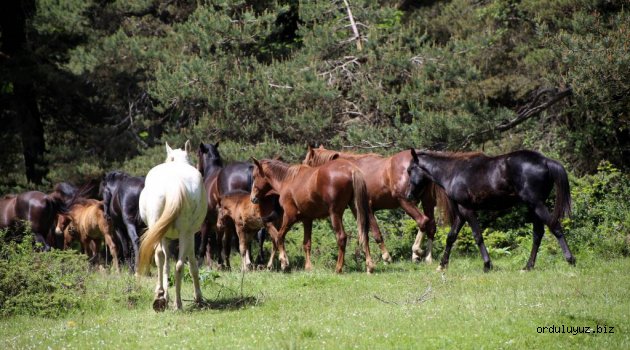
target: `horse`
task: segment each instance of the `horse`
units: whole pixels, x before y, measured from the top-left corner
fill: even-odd
[[[138,269],[142,272],[147,270],[151,256],[154,255],[156,264],[158,268],[158,279],[153,307],[157,311],[163,311],[168,303],[168,278],[169,272],[167,240],[179,239],[179,251],[175,271],[175,308],[179,311],[182,307],[181,292],[181,281],[184,262],[187,258],[194,285],[194,300],[199,304],[202,300],[197,262],[194,251],[194,235],[199,229],[206,215],[207,210],[206,193],[202,177],[196,168],[192,166],[188,158],[188,154],[190,150],[190,142],[186,141],[184,149],[173,149],[166,143],[167,158],[165,162],[154,167],[148,172],[145,182],[145,186],[140,195],[139,202],[140,216],[148,228],[141,239]]]
[[[223,195],[219,206],[217,224],[217,231],[224,231],[229,226],[235,226],[235,230],[239,240],[239,249],[241,256],[241,271],[246,271],[251,270],[252,266],[250,258],[250,242],[261,229],[266,227],[272,233],[272,237],[276,237],[278,233],[274,224],[279,224],[278,216],[273,214],[279,211],[279,197],[274,194],[270,194],[262,198],[257,205],[250,200],[250,193],[243,191],[234,191]],[[268,263],[268,268],[271,268],[274,253]]]
[[[54,244],[54,229],[56,225],[56,217],[58,213],[65,212],[66,209],[65,204],[60,197],[46,194],[38,191],[29,191],[15,195],[7,195],[0,199],[0,229],[7,228],[14,233],[17,234],[24,229],[24,223],[30,225],[30,229],[35,237],[35,241],[41,244],[41,250],[48,251]]]
[[[115,243],[111,226],[104,215],[103,206],[103,202],[93,199],[83,199],[74,203],[69,209],[67,214],[62,214],[57,224],[57,232],[62,232],[64,236],[64,249],[68,248],[71,242],[75,239],[79,239],[83,251],[96,265],[100,265],[101,261],[100,246],[103,239],[111,252],[114,269],[118,272],[120,271],[118,261],[118,248]]]
[[[373,212],[384,209],[392,209],[401,208],[416,222],[418,229],[415,241],[412,247],[412,261],[417,262],[424,253],[421,248],[425,231],[427,235],[427,253],[424,261],[432,264],[432,247],[436,229],[434,209],[437,204],[442,205],[443,191],[433,183],[427,183],[425,187],[419,188],[411,199],[407,197],[406,192],[408,185],[408,174],[406,170],[411,160],[411,156],[407,150],[387,157],[372,153],[366,154],[358,154],[346,152],[340,152],[326,149],[322,146],[315,148],[309,147],[303,165],[318,166],[335,159],[344,159],[353,163],[363,172],[367,187],[371,210]],[[391,257],[386,247],[375,216],[371,214],[369,218],[371,230],[374,236],[375,241],[379,244],[384,262],[391,262]],[[422,203],[423,213],[418,210],[418,200]]]
[[[484,243],[480,227],[475,213],[479,210],[488,210],[508,208],[518,204],[525,204],[533,221],[533,244],[530,257],[524,270],[534,269],[537,254],[544,232],[545,224],[558,240],[565,258],[570,265],[575,265],[575,258],[570,251],[563,234],[560,219],[570,214],[571,208],[571,198],[567,173],[561,164],[534,151],[522,150],[491,157],[478,152],[464,153],[456,153],[421,151],[410,149],[412,160],[408,168],[410,180],[408,196],[427,181],[433,181],[445,190],[449,201],[448,209],[451,226],[447,239],[445,251],[438,269],[444,269],[448,266],[450,252],[459,232],[467,221],[472,229],[475,241],[479,248],[484,262],[484,271],[492,270],[492,264]],[[555,184],[556,190],[556,203],[552,215],[544,203]]]
[[[253,184],[251,194],[251,201],[256,204],[264,196],[272,190],[280,196],[279,201],[283,211],[282,224],[275,239],[280,259],[282,270],[287,270],[289,263],[284,245],[285,235],[293,224],[298,221],[302,221],[304,228],[303,246],[305,253],[305,270],[310,271],[312,268],[310,256],[312,225],[313,220],[329,216],[336,235],[338,247],[338,256],[335,272],[341,273],[343,267],[347,236],[343,227],[342,218],[344,211],[348,206],[352,206],[356,212],[359,242],[363,247],[366,259],[367,273],[373,273],[374,265],[370,255],[368,240],[369,223],[368,216],[370,211],[365,181],[362,172],[350,162],[343,160],[335,160],[318,167],[312,167],[300,164],[291,166],[279,160],[258,160],[252,158],[255,165],[253,176]]]
[[[145,181],[145,177],[134,177],[128,174],[118,171],[113,171],[106,174],[102,180],[100,186],[100,190],[103,200],[103,207],[105,218],[111,221],[115,233],[118,240],[121,244],[123,258],[128,261],[131,271],[136,271],[136,267],[138,263],[139,247],[139,237],[145,228],[145,224],[141,220],[138,207],[140,194],[144,187]]]
[[[215,230],[217,222],[217,208],[220,203],[223,194],[236,191],[251,192],[253,164],[246,162],[235,162],[224,165],[218,149],[219,143],[212,144],[200,143],[197,153],[198,159],[197,167],[204,178],[204,184],[208,197],[208,212],[201,229],[201,244],[198,255],[206,257],[207,264],[211,267],[212,256],[216,257],[219,265],[229,268],[230,241],[231,235],[228,227],[222,231]],[[257,263],[262,264],[264,260],[264,251],[263,246],[267,231],[263,228],[258,233],[259,254],[257,258]]]

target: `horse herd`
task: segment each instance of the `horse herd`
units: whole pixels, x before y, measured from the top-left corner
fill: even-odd
[[[439,269],[447,268],[451,249],[464,223],[470,225],[484,262],[484,271],[493,268],[476,215],[476,211],[503,209],[522,203],[528,208],[533,225],[533,247],[525,269],[533,268],[546,225],[555,236],[568,263],[576,264],[563,235],[560,219],[570,213],[571,201],[567,174],[561,164],[533,151],[522,150],[492,157],[476,152],[462,153],[440,152],[410,149],[385,157],[378,154],[358,154],[310,147],[302,164],[289,164],[277,159],[256,160],[224,164],[216,144],[201,143],[197,151],[197,168],[190,163],[191,145],[188,141],[183,149],[172,149],[166,144],[167,160],[150,170],[146,177],[135,177],[116,171],[106,174],[98,186],[94,184],[77,188],[66,183],[57,184],[51,194],[34,191],[0,198],[0,227],[18,233],[26,222],[43,250],[69,247],[72,241],[78,239],[82,250],[95,261],[100,261],[100,243],[104,240],[111,253],[113,267],[118,270],[119,252],[132,271],[145,272],[152,256],[158,268],[154,310],[164,310],[168,302],[169,240],[178,240],[175,274],[176,308],[182,308],[180,293],[182,267],[185,262],[189,263],[195,289],[195,301],[202,301],[198,276],[197,257],[229,268],[230,243],[233,233],[237,234],[243,271],[253,267],[249,249],[250,243],[256,236],[260,245],[257,263],[264,262],[262,245],[268,231],[273,247],[267,266],[271,267],[277,252],[282,271],[290,267],[285,247],[285,236],[294,223],[302,222],[304,230],[305,271],[311,270],[311,233],[314,220],[329,217],[339,247],[335,272],[342,273],[347,237],[341,218],[348,207],[357,221],[358,239],[365,255],[367,273],[373,272],[374,266],[370,253],[368,234],[371,230],[384,262],[392,261],[374,214],[376,210],[401,208],[417,223],[418,231],[412,250],[412,259],[432,262],[432,244],[436,230],[435,207],[439,206],[446,212],[451,225]],[[555,185],[555,210],[551,214],[544,203]],[[426,255],[421,248],[425,234],[427,238]]]

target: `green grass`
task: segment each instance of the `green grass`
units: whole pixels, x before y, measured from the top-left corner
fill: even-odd
[[[574,269],[556,257],[542,260],[534,272],[519,272],[513,259],[495,259],[497,271],[482,273],[480,258],[452,258],[449,270],[443,274],[435,271],[435,265],[430,266],[399,262],[388,266],[379,265],[376,274],[369,276],[359,271],[337,275],[327,268],[317,266],[314,272],[294,271],[289,274],[263,271],[244,274],[244,280],[239,272],[204,272],[203,293],[215,308],[194,309],[191,304],[192,284],[188,279],[183,286],[186,311],[156,314],[150,307],[154,280],[148,277],[137,280],[125,274],[93,273],[79,310],[59,319],[14,316],[0,321],[0,349],[35,348],[252,348],[260,349],[297,348],[475,348],[630,348],[630,300],[627,295],[630,285],[630,258],[599,262],[594,259],[582,259]],[[614,334],[538,334],[537,327],[552,326],[613,326]]]

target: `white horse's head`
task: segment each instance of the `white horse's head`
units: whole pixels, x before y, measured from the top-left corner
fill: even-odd
[[[172,149],[166,142],[166,148],[167,156],[165,162],[184,162],[187,164],[192,164],[189,158],[188,159],[188,154],[191,149],[190,142],[188,139],[185,144],[184,150],[180,149]]]

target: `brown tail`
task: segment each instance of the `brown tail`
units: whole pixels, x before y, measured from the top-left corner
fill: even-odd
[[[358,229],[358,237],[360,245],[368,244],[369,240],[368,236],[369,230],[369,221],[368,217],[370,208],[369,207],[369,201],[367,193],[367,187],[362,172],[357,169],[352,172],[353,187],[354,193],[354,205],[356,209]]]
[[[183,186],[180,186],[178,193],[167,193],[165,206],[158,220],[154,224],[147,223],[148,229],[141,238],[138,268],[139,273],[144,274],[148,273],[148,265],[157,245],[163,238],[178,216],[184,203],[184,190]]]
[[[434,182],[431,182],[427,190],[430,190],[434,197],[436,202],[436,205],[439,209],[443,222],[448,225],[453,222],[454,218],[453,216],[454,214],[451,207],[450,202],[446,194],[445,190]]]

